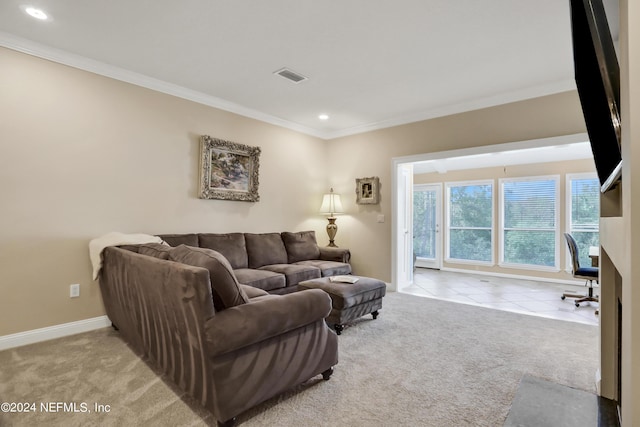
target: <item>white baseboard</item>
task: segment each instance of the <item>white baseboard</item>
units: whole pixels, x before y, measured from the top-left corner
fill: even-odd
[[[106,315],[98,317],[67,323],[3,336],[0,336],[0,351],[7,349],[26,345],[49,340],[111,326],[111,322]]]
[[[573,280],[569,279],[561,279],[549,278],[525,275],[511,274],[495,272],[481,271],[463,269],[455,268],[444,267],[440,270],[445,271],[463,273],[469,274],[491,276],[516,279],[529,280],[541,282],[556,283],[571,285],[578,285],[576,286],[584,285],[584,281]],[[594,287],[598,287],[597,286],[594,282]]]

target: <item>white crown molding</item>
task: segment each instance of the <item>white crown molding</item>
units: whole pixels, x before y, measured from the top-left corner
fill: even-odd
[[[323,131],[298,124],[212,96],[147,76],[41,44],[4,32],[0,31],[0,46],[107,77],[139,86],[260,121],[326,140],[329,140],[435,118],[499,105],[577,89],[573,79],[560,81],[466,101],[421,112],[335,131]]]
[[[324,139],[324,133],[315,129],[310,128],[242,106],[226,100],[208,95],[157,79],[71,53],[44,45],[4,32],[0,31],[0,46],[69,66],[110,78],[181,98],[274,125]]]
[[[98,317],[47,327],[18,333],[4,336],[0,336],[0,351],[35,343],[77,334],[103,328],[108,327],[112,324],[106,315]]]

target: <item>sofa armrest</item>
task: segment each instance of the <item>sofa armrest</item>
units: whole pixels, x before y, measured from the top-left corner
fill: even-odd
[[[311,289],[284,295],[273,295],[259,297],[248,303],[232,307],[219,312],[205,323],[205,336],[211,357],[221,355],[259,342],[326,318],[331,310],[331,299],[327,293],[319,289]]]
[[[320,260],[348,263],[350,262],[350,250],[342,248],[334,247],[319,247],[320,251]]]

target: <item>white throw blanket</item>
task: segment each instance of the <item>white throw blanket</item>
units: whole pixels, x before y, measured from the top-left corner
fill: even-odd
[[[146,234],[128,234],[117,232],[111,232],[99,237],[91,240],[89,244],[89,252],[91,261],[93,268],[93,280],[97,279],[100,270],[102,266],[102,251],[109,246],[115,246],[127,244],[161,243],[163,242],[160,237]]]

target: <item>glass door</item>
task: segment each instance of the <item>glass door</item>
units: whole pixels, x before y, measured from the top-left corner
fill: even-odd
[[[440,230],[442,211],[442,189],[441,184],[420,184],[414,185],[413,200],[413,243],[414,265],[418,267],[432,268],[439,269],[441,266],[441,254],[442,240]]]

